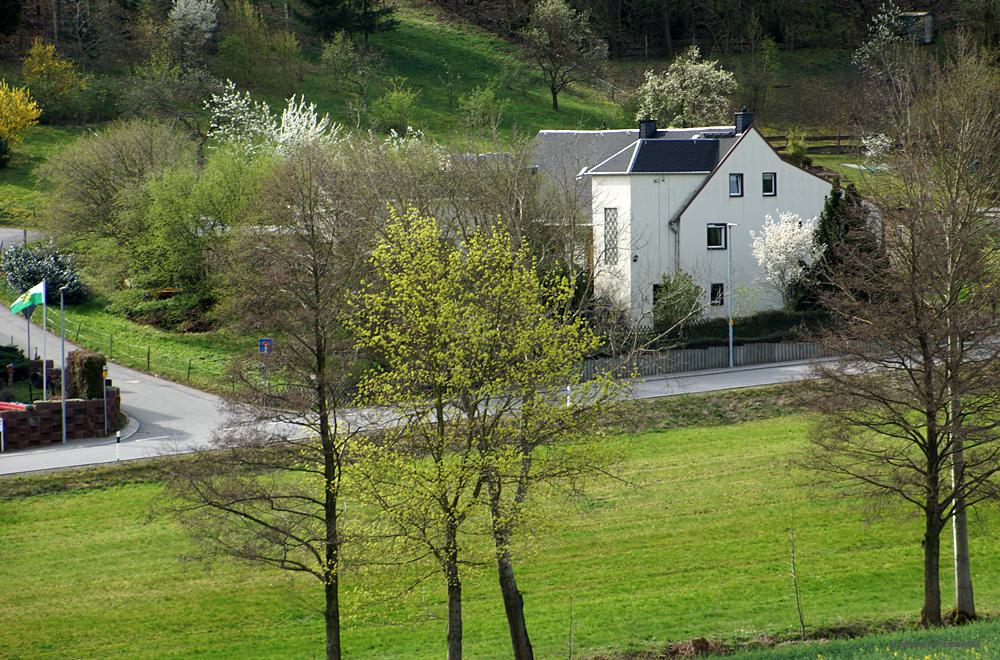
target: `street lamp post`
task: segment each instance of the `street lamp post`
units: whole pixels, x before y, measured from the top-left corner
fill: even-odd
[[[64,295],[68,285],[59,288],[60,300],[61,334],[60,361],[61,375],[60,379],[61,383],[61,410],[62,432],[62,442],[67,443],[67,420],[66,397],[66,376],[65,351],[65,324]]]
[[[738,225],[735,223],[727,223],[726,228],[727,234],[726,238],[727,256],[727,281],[725,295],[727,304],[728,334],[728,364],[729,368],[734,368],[734,343],[733,298],[732,275],[732,252],[733,248],[732,239],[732,229]]]

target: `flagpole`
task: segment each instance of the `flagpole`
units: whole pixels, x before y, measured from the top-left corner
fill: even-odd
[[[47,305],[46,280],[44,277],[42,282],[43,308],[43,337],[42,360],[43,394],[42,400],[48,401],[47,376]]]
[[[31,388],[31,368],[32,360],[31,353],[30,330],[30,318],[25,314],[27,333],[27,346],[28,368],[29,399],[33,399]]]
[[[62,442],[66,443],[67,439],[66,416],[67,416],[66,405],[66,375],[65,352],[65,323],[64,300],[64,292],[68,286],[64,286],[59,289],[60,295],[61,335],[61,344],[60,351],[61,357],[60,370],[61,402],[62,432]]]

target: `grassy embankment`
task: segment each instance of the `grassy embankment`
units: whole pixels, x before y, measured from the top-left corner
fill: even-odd
[[[791,405],[749,392],[666,400],[629,416],[647,431],[610,440],[623,455],[621,473],[630,483],[607,480],[592,485],[586,498],[548,497],[531,543],[516,547],[529,622],[538,657],[566,656],[572,639],[573,657],[661,648],[669,641],[703,636],[741,643],[762,636],[793,637],[798,623],[788,565],[787,528],[794,527],[805,620],[811,634],[832,627],[914,619],[921,602],[920,520],[894,505],[868,518],[857,501],[845,498],[789,464],[804,449],[808,420],[801,416],[770,417]],[[129,484],[90,489],[82,476],[78,490],[13,498],[30,490],[52,491],[59,474],[0,481],[7,498],[0,506],[0,584],[0,654],[9,657],[312,657],[322,649],[318,594],[311,582],[274,571],[226,563],[207,566],[182,560],[193,549],[170,517],[146,517],[163,496],[160,483],[143,480],[130,465]],[[443,588],[436,577],[406,593],[409,570],[399,575],[344,573],[345,649],[351,658],[440,658],[444,643]],[[505,625],[493,570],[468,568],[465,577],[466,651],[473,659],[507,656]],[[979,608],[994,612],[1000,597],[996,508],[977,511],[971,528]],[[979,643],[996,643],[995,626],[940,632],[943,640],[961,640],[967,631]],[[862,640],[843,646],[868,658],[874,653]],[[784,649],[782,657],[816,657],[818,646],[805,652]],[[946,560],[942,577],[945,603],[952,598]],[[772,418],[718,426],[703,425],[757,417]],[[668,429],[689,422],[703,426]]]

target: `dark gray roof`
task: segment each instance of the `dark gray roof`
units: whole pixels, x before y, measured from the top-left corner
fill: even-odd
[[[661,173],[710,172],[719,160],[719,139],[654,140],[641,140],[635,157],[629,170],[630,173]]]
[[[589,214],[591,198],[590,182],[588,178],[578,178],[582,170],[602,161],[636,141],[638,134],[638,129],[606,130],[605,131],[543,130],[539,132],[534,142],[535,165],[544,173],[553,179],[555,184],[564,191],[574,190],[578,198],[580,206]]]

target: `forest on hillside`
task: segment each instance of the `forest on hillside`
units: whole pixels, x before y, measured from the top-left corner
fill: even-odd
[[[753,37],[747,26],[758,21],[766,37],[782,48],[852,48],[860,44],[884,0],[817,0],[809,3],[796,0],[574,0],[574,8],[586,16],[593,30],[605,40],[611,59],[632,56],[671,56],[692,43],[710,52],[725,53],[752,47]],[[158,23],[171,12],[172,3],[166,0],[0,0],[0,56],[22,54],[35,36],[54,42],[75,59],[111,67],[136,61]],[[249,3],[267,25],[308,42],[340,32],[356,34],[366,41],[371,34],[394,28],[394,0],[261,0]],[[996,0],[931,0],[897,3],[902,11],[931,11],[936,30],[948,32],[959,28],[987,47],[1000,45],[1000,2]],[[435,4],[510,39],[521,40],[538,0],[428,0],[427,4]],[[234,0],[219,3],[225,22],[236,23],[244,9]],[[224,50],[250,46],[235,43],[231,36],[228,45],[223,38],[216,46]]]

